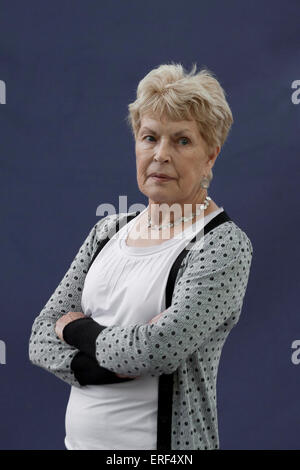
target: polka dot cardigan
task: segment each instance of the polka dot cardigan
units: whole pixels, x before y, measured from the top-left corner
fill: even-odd
[[[248,281],[253,252],[252,244],[246,234],[230,218],[206,233],[203,240],[199,240],[199,249],[189,250],[178,269],[171,304],[156,323],[125,327],[100,325],[91,318],[75,320],[64,328],[64,342],[59,339],[54,331],[57,318],[70,311],[81,311],[81,295],[86,274],[99,245],[108,235],[117,222],[121,223],[130,214],[122,213],[104,217],[93,226],[79,250],[65,275],[48,301],[34,321],[29,342],[29,358],[32,363],[47,370],[70,385],[78,387],[90,384],[110,383],[131,380],[135,377],[149,374],[160,377],[159,402],[162,411],[158,423],[158,438],[158,449],[187,450],[219,449],[216,392],[217,372],[223,345],[229,333],[239,320]],[[161,407],[169,407],[169,418]],[[116,373],[125,375],[129,378],[117,378]]]

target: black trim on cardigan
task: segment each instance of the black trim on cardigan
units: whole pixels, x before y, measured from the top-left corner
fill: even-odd
[[[174,373],[170,374],[162,374],[159,378],[158,401],[157,426],[157,450],[166,451],[171,449],[172,427],[172,417],[173,385]],[[189,252],[185,247],[179,254],[173,264],[169,273],[166,289],[166,308],[169,308],[172,302],[172,297],[175,283],[178,271],[184,258]],[[209,222],[204,227],[204,235],[223,223],[231,220],[227,213],[223,210]],[[198,234],[197,233],[193,239],[188,243],[196,242]]]

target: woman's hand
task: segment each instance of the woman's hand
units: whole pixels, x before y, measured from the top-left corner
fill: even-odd
[[[163,315],[164,312],[161,312],[161,313],[157,315],[148,322],[149,324],[154,323],[159,319],[161,315]],[[135,378],[137,377],[132,377],[124,375],[116,374],[118,377],[123,378]]]
[[[63,315],[57,320],[55,328],[55,332],[59,338],[63,341],[64,341],[63,336],[63,330],[66,325],[71,322],[80,318],[82,318],[87,317],[81,312],[67,312],[69,313]]]
[[[165,313],[163,312],[161,312],[161,313],[157,315],[152,319],[148,322],[149,324],[157,322],[160,317]]]

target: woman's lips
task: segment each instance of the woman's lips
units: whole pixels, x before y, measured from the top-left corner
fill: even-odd
[[[161,177],[155,176],[151,176],[151,179],[152,177],[155,181],[164,182],[165,182],[173,180],[173,178]]]

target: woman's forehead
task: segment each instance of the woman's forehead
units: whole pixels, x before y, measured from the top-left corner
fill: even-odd
[[[161,118],[152,114],[144,114],[141,119],[141,129],[145,128],[145,127],[154,131],[158,131],[164,128],[168,129],[170,132],[174,132],[184,130],[196,131],[197,129],[196,120],[174,120],[167,116]]]

